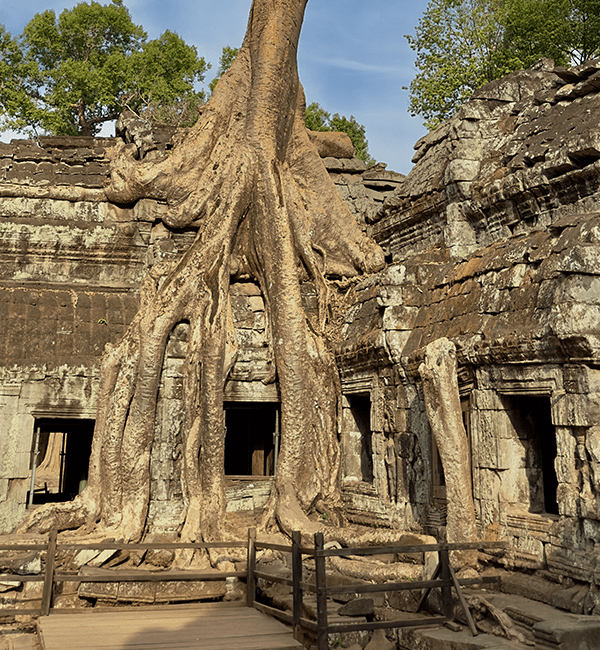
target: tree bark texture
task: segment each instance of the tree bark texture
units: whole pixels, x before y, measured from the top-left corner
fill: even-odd
[[[337,192],[307,134],[304,122],[305,102],[297,72],[296,49],[307,0],[253,0],[245,41],[231,69],[223,76],[193,129],[161,160],[139,161],[135,144],[123,145],[113,153],[111,180],[105,191],[110,202],[130,205],[145,197],[162,203],[161,219],[170,228],[198,228],[194,243],[177,262],[154,264],[141,286],[141,307],[120,345],[105,350],[88,486],[74,502],[37,510],[25,528],[74,527],[102,528],[129,540],[139,539],[145,531],[149,497],[149,467],[160,375],[168,336],[179,323],[189,323],[190,331],[184,382],[184,457],[182,479],[186,512],[181,535],[185,539],[221,537],[224,514],[224,435],[223,388],[236,348],[229,298],[229,279],[240,276],[256,278],[263,292],[281,396],[282,438],[276,479],[267,514],[285,529],[310,527],[304,513],[318,500],[334,508],[338,500],[340,390],[337,369],[323,332],[328,308],[328,276],[349,277],[383,268],[383,251],[362,233]],[[301,304],[300,282],[310,278],[318,290],[320,322],[309,323]]]
[[[447,538],[449,542],[472,542],[478,539],[472,490],[470,467],[470,454],[466,431],[463,424],[457,376],[456,347],[450,340],[441,337],[427,345],[424,362],[418,368],[422,380],[427,415],[443,466],[446,486],[447,512]],[[464,565],[477,566],[476,552],[462,552],[459,559]]]

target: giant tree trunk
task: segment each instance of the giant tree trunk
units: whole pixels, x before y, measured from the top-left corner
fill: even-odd
[[[170,228],[197,227],[195,243],[175,264],[155,264],[142,284],[140,310],[121,343],[105,352],[88,487],[74,502],[38,510],[26,525],[38,528],[88,526],[110,530],[131,541],[144,534],[149,498],[149,468],[159,381],[167,339],[177,323],[189,322],[190,332],[184,387],[185,408],[183,481],[186,510],[183,538],[220,536],[224,510],[224,438],[223,387],[231,360],[225,346],[233,337],[229,298],[230,277],[245,274],[257,279],[264,293],[282,402],[282,439],[274,491],[269,510],[284,528],[300,527],[304,511],[317,500],[336,505],[339,461],[338,436],[339,382],[333,356],[323,335],[328,299],[327,275],[349,276],[381,269],[384,255],[373,241],[364,236],[339,196],[307,134],[304,123],[304,96],[297,74],[296,51],[306,0],[253,0],[245,41],[230,71],[221,78],[213,96],[188,136],[160,161],[136,161],[127,145],[115,152],[107,198],[124,205],[149,197],[167,205],[161,219]],[[300,280],[309,277],[319,290],[319,322],[309,323],[301,304]]]
[[[472,542],[478,540],[471,480],[469,449],[467,437],[462,418],[456,366],[456,349],[454,344],[446,338],[440,338],[427,345],[425,359],[418,369],[422,380],[427,415],[443,466],[446,486],[447,510],[447,537],[449,542]],[[461,552],[459,559],[463,565],[477,566],[477,552]]]

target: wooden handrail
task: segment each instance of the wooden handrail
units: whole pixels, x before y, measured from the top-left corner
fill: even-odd
[[[300,531],[292,531],[292,572],[293,618],[293,622],[294,626],[299,625],[302,612],[302,558],[300,550],[301,536]]]
[[[416,545],[408,545],[404,546],[400,545],[379,547],[360,547],[354,548],[350,547],[325,549],[319,551],[319,553],[326,557],[347,556],[375,555],[384,554],[417,554],[429,552],[472,550],[478,550],[486,548],[493,549],[501,549],[507,547],[507,542],[501,541],[496,542],[479,542],[457,543],[447,543]]]
[[[494,577],[458,579],[451,565],[449,555],[451,551],[507,548],[508,543],[503,541],[489,542],[445,543],[418,545],[393,545],[374,547],[340,548],[325,549],[321,532],[314,535],[314,548],[302,547],[300,532],[293,532],[290,546],[255,541],[255,549],[269,549],[292,553],[292,579],[275,576],[253,569],[254,579],[259,578],[293,586],[293,614],[259,603],[253,604],[257,609],[317,634],[317,650],[327,650],[328,634],[353,631],[426,626],[447,622],[453,619],[453,604],[451,590],[455,589],[473,635],[477,635],[477,630],[461,590],[461,585],[496,582]],[[417,611],[423,606],[433,588],[441,588],[443,616],[395,621],[375,621],[355,623],[329,623],[327,619],[327,597],[345,593],[371,593],[385,591],[418,590],[423,592]],[[361,584],[327,587],[326,582],[325,560],[329,557],[345,557],[390,554],[422,554],[428,552],[438,552],[440,561],[431,579],[427,580],[374,584]],[[315,593],[317,604],[317,621],[309,621],[301,616],[302,596],[306,592]],[[315,562],[315,584],[308,584],[302,580],[302,555],[313,558]]]
[[[55,568],[57,541],[57,530],[53,529],[50,533],[46,557],[45,576],[43,590],[41,609],[41,616],[47,616],[50,610],[53,594]]]
[[[251,527],[248,531],[247,572],[248,570],[247,583],[247,606],[252,608],[255,604],[256,596],[256,529]]]
[[[222,580],[229,577],[247,578],[247,571],[216,572],[212,573],[204,572],[182,571],[168,571],[132,571],[128,572],[124,571],[116,571],[113,573],[96,574],[92,573],[88,574],[56,573],[54,577],[56,582],[114,583],[119,582],[166,582],[213,581]]]
[[[58,546],[59,550],[148,550],[152,549],[169,550],[194,549],[227,548],[245,548],[247,543],[239,541],[234,541],[230,542],[173,542],[169,543],[163,542],[136,543],[114,542],[106,542],[86,544],[84,543],[60,543]]]
[[[314,548],[301,547],[301,532],[293,531],[290,545],[257,541],[255,529],[248,529],[248,542],[207,542],[139,543],[129,544],[124,542],[78,543],[58,543],[56,530],[51,532],[47,543],[0,545],[0,550],[46,550],[46,560],[43,574],[29,575],[1,574],[0,579],[4,581],[44,581],[41,607],[37,609],[0,610],[0,617],[24,614],[44,616],[50,614],[55,581],[92,582],[162,582],[199,580],[206,581],[235,577],[247,579],[246,604],[301,628],[317,633],[317,650],[327,650],[327,637],[331,633],[401,627],[432,625],[453,620],[453,606],[451,588],[455,589],[471,630],[475,636],[477,631],[460,588],[461,585],[492,582],[492,577],[458,579],[450,563],[449,552],[458,550],[507,548],[507,542],[442,543],[435,544],[325,549],[322,533],[314,534]],[[216,572],[174,571],[170,570],[153,572],[133,571],[83,575],[54,571],[57,551],[72,550],[121,550],[239,548],[247,548],[247,571]],[[344,593],[372,593],[380,591],[422,590],[418,611],[434,588],[441,588],[443,616],[397,621],[375,621],[355,623],[329,623],[327,617],[327,597]],[[439,552],[439,563],[431,579],[427,580],[376,584],[361,584],[327,587],[325,562],[327,557],[345,557],[390,554],[421,554],[428,552]],[[256,582],[257,578],[292,586],[293,604],[292,614],[256,601]],[[273,550],[292,553],[292,579],[256,570],[256,550]],[[317,608],[317,621],[309,621],[302,616],[302,597],[307,592],[316,594]],[[315,563],[315,584],[309,584],[303,580],[302,556],[311,557]]]
[[[315,576],[316,592],[317,614],[317,643],[319,650],[328,648],[328,625],[326,574],[325,556],[322,552],[324,549],[324,540],[322,532],[314,534],[315,554]]]
[[[108,573],[95,575],[91,574],[86,575],[62,572],[56,572],[56,556],[59,551],[99,550],[149,550],[153,549],[170,550],[224,548],[246,548],[247,544],[241,541],[221,542],[171,542],[126,543],[121,541],[92,543],[58,542],[57,530],[52,530],[46,543],[32,543],[0,544],[0,551],[46,551],[45,565],[43,573],[34,575],[0,574],[0,580],[14,582],[44,582],[41,605],[39,608],[0,609],[0,617],[21,615],[42,616],[48,615],[51,609],[55,582],[80,582],[95,583],[118,582],[158,582],[213,581],[231,577],[248,578],[248,571],[213,572],[215,573],[187,571],[161,571],[153,572],[143,571],[117,572],[112,575]]]

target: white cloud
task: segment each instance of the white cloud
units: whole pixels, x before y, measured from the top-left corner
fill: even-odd
[[[380,74],[402,76],[406,76],[408,68],[401,66],[390,66],[366,63],[344,58],[326,58],[314,57],[309,55],[307,58],[311,61],[318,64],[345,69],[366,72],[372,72]]]

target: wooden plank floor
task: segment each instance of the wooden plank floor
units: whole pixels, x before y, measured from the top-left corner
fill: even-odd
[[[133,608],[125,610],[116,609],[107,611],[81,610],[77,613],[54,613],[38,619],[38,634],[42,650],[257,650],[302,650],[302,645],[295,640],[289,628],[280,622],[252,608],[210,605]]]

